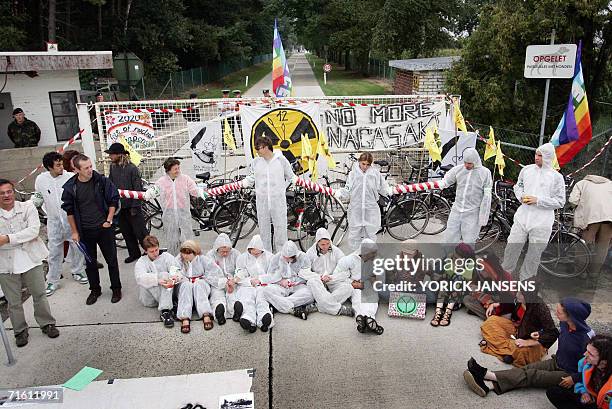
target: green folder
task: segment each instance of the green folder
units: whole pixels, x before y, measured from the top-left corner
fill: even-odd
[[[79,391],[83,390],[86,386],[98,377],[103,371],[98,369],[85,366],[84,368],[83,368],[63,385],[66,389],[67,388],[74,390]]]

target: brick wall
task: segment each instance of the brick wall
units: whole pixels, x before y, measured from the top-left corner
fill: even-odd
[[[395,95],[437,95],[445,93],[445,72],[441,70],[431,71],[421,71],[415,72],[411,71],[397,70],[395,79],[393,89]]]
[[[413,86],[414,73],[412,71],[396,70],[396,74],[393,87],[393,91],[395,95],[410,95],[414,93]]]

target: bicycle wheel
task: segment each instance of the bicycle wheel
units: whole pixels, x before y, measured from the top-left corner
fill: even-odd
[[[564,278],[570,278],[578,276],[587,270],[590,262],[591,254],[589,249],[585,242],[577,235],[569,232],[557,230],[552,235],[546,248],[542,254],[540,261],[540,267],[547,273],[555,277]]]
[[[451,209],[451,207],[447,200],[437,194],[431,194],[425,203],[428,205],[429,216],[429,220],[422,234],[431,235],[438,234],[446,230],[448,219]]]
[[[221,204],[214,213],[212,223],[213,229],[218,233],[226,233],[233,241],[234,237],[237,240],[245,238],[253,232],[257,225],[257,218],[254,210],[254,206],[251,201],[244,199],[232,199]]]
[[[146,225],[149,232],[152,228],[156,230],[161,230],[163,223],[161,217],[161,206],[156,198],[153,202],[143,201],[142,209],[145,220],[150,219],[150,225]],[[150,217],[153,215],[158,215],[155,217]]]
[[[475,245],[475,251],[477,254],[482,252],[486,250],[499,240],[502,232],[502,227],[499,221],[494,219],[488,224],[482,227],[480,231],[479,236]]]
[[[395,239],[401,241],[414,238],[423,232],[427,225],[429,218],[429,213],[426,205],[421,200],[412,198],[402,200],[393,206],[387,214],[385,218],[385,225],[390,235]]]
[[[147,230],[148,234],[153,235],[159,237],[163,226],[162,217],[162,212],[158,211],[145,216],[145,226]]]
[[[332,239],[332,243],[337,246],[340,246],[345,236],[348,229],[348,219],[346,213],[336,222],[331,235]]]

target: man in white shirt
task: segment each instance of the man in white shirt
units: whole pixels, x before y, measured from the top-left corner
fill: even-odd
[[[34,205],[38,207],[43,206],[47,216],[47,231],[49,255],[48,259],[49,269],[47,276],[46,295],[50,296],[58,289],[64,256],[64,242],[68,240],[69,246],[72,278],[80,284],[87,284],[88,280],[85,273],[85,258],[71,239],[71,232],[66,213],[61,207],[62,201],[63,186],[74,174],[63,169],[63,156],[56,152],[48,152],[43,157],[43,166],[48,170],[37,176],[35,183],[35,194],[32,199]]]
[[[9,313],[18,348],[28,344],[28,325],[25,319],[22,298],[22,285],[26,287],[32,296],[34,308],[34,316],[43,333],[52,338],[59,337],[59,332],[55,325],[56,321],[51,314],[45,291],[45,282],[43,273],[42,262],[48,255],[47,249],[39,237],[40,223],[36,209],[31,202],[16,202],[13,183],[5,179],[0,179],[0,286],[5,294],[9,307]]]

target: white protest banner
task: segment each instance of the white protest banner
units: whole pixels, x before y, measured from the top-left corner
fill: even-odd
[[[194,173],[210,172],[212,177],[221,174],[221,170],[219,164],[222,148],[222,123],[217,120],[202,122],[189,122],[187,125],[189,134]]]
[[[274,150],[280,150],[291,164],[302,156],[302,147],[301,136],[306,135],[310,142],[312,151],[316,153],[320,132],[320,121],[319,104],[307,103],[295,106],[275,108],[246,106],[240,108],[244,138],[244,149],[246,158],[251,161],[256,155],[253,143],[260,136],[266,136],[271,139]],[[308,170],[308,161],[300,161],[302,169],[297,173],[301,174]]]
[[[454,130],[438,130],[440,136],[441,146],[441,155],[442,157],[441,166],[451,165],[455,166],[459,164],[463,164],[463,152],[468,148],[475,148],[477,136],[475,132],[469,132],[466,134],[460,131],[456,131],[456,137]],[[430,172],[430,177],[432,177],[439,174],[439,168]]]
[[[130,113],[112,113],[104,115],[107,129],[108,144],[120,142],[121,137],[133,148],[138,150],[155,148],[154,135],[154,130],[152,122],[151,113],[147,112],[134,112]]]
[[[425,100],[421,101],[380,105],[360,105],[329,108],[323,112],[324,131],[327,136],[329,146],[332,152],[372,150],[389,150],[414,145],[423,141],[426,127],[434,124],[438,125],[446,115],[444,100]]]

